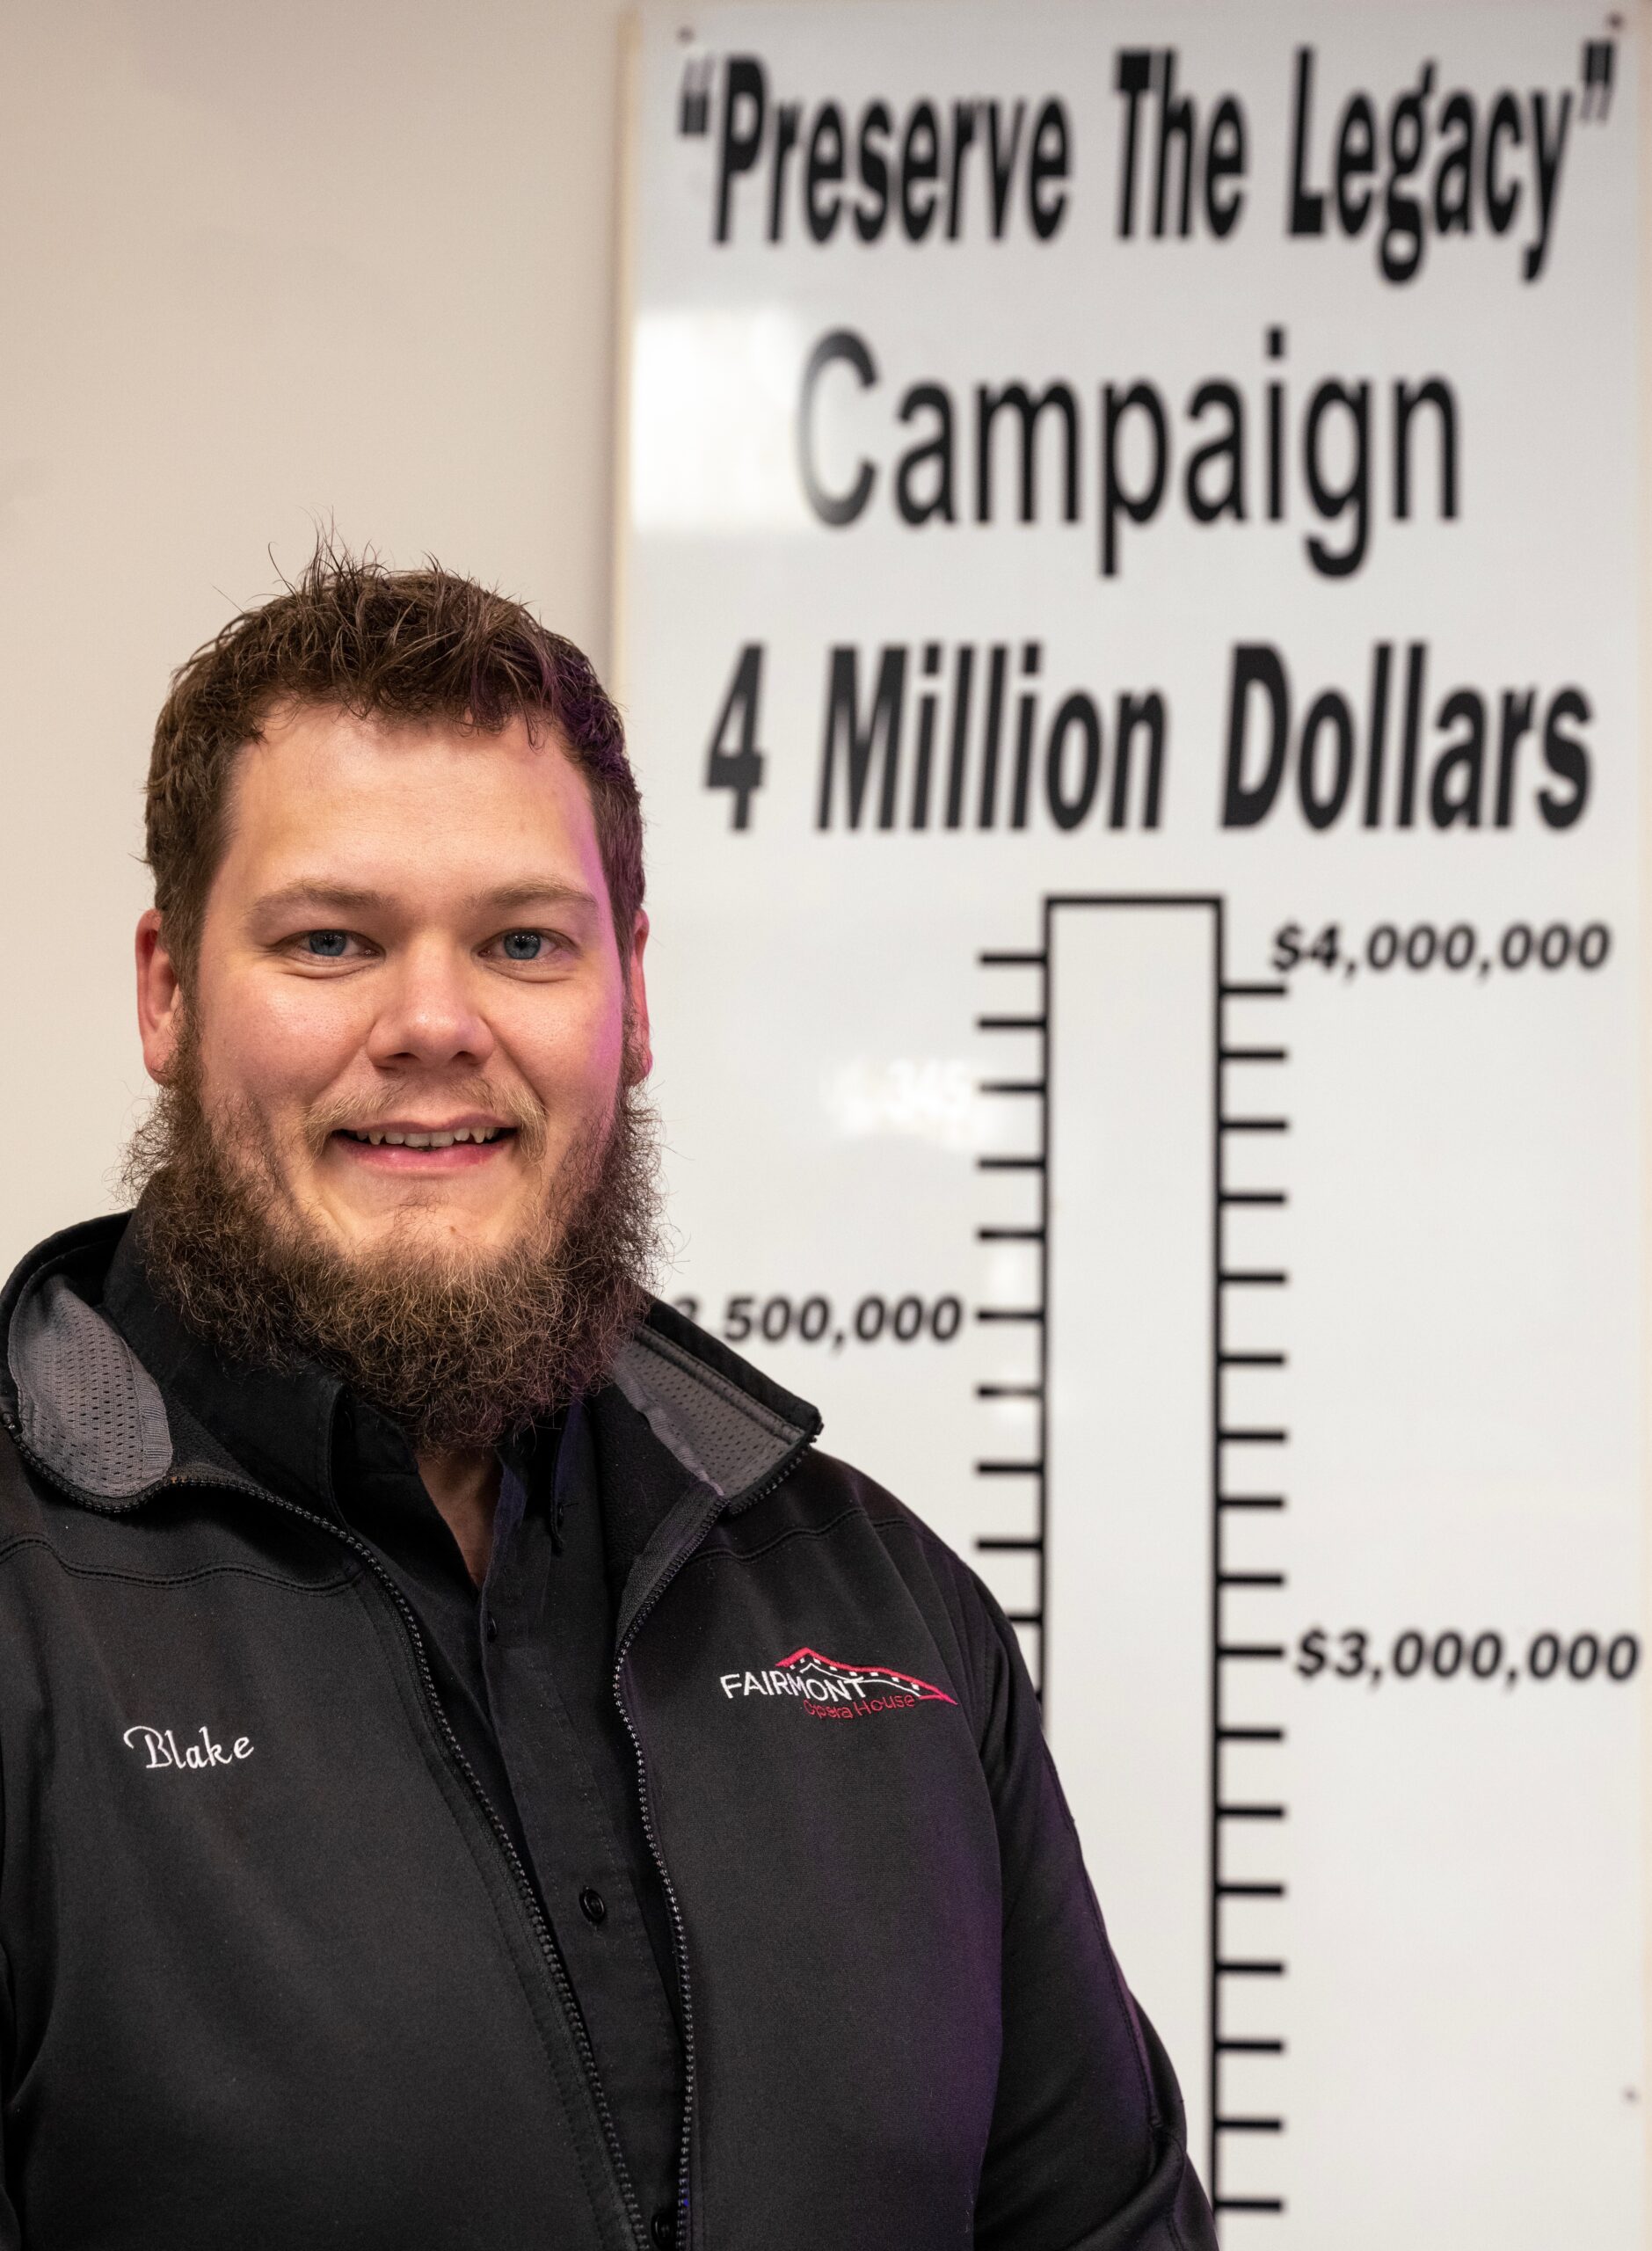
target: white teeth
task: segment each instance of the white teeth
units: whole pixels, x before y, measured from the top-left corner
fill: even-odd
[[[353,1135],[375,1147],[386,1144],[418,1148],[444,1148],[460,1143],[490,1144],[498,1138],[502,1128],[478,1128],[422,1133],[366,1129]]]

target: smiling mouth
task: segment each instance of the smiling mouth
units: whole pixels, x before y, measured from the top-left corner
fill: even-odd
[[[513,1137],[515,1128],[494,1126],[426,1132],[391,1129],[344,1129],[340,1137],[362,1146],[388,1146],[422,1149],[444,1149],[458,1144],[490,1145]]]

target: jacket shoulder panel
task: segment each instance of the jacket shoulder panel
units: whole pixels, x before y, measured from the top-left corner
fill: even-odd
[[[164,1592],[223,1576],[261,1579],[296,1594],[331,1592],[360,1578],[360,1563],[322,1533],[300,1526],[284,1510],[263,1507],[229,1491],[193,1486],[156,1495],[142,1507],[88,1505],[88,1497],[66,1492],[20,1453],[14,1435],[0,1423],[0,1596],[7,1604],[20,1600],[30,1615],[62,1619],[56,1604],[79,1600],[67,1591],[73,1581],[101,1581]],[[9,1610],[0,1621],[0,1650],[17,1646],[7,1639],[17,1614]],[[11,1584],[18,1570],[25,1574],[21,1593]],[[0,1701],[4,1699],[4,1666],[0,1666]],[[36,1565],[50,1567],[44,1578]]]

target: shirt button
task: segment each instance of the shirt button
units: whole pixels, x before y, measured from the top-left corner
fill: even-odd
[[[602,1896],[593,1888],[587,1887],[579,1893],[579,1904],[582,1912],[593,1926],[599,1926],[606,1920],[607,1907]],[[659,2232],[661,2216],[656,2215],[654,2222],[655,2239],[657,2242],[661,2240]],[[667,2213],[665,2217],[668,2224],[671,2216]]]
[[[489,1609],[484,1613],[484,1630],[486,1640],[491,1643],[497,1640],[499,1633],[498,1621]]]
[[[659,2251],[671,2251],[677,2240],[675,2214],[669,2208],[661,2208],[653,2214],[651,2224],[651,2232],[654,2244],[659,2247]]]

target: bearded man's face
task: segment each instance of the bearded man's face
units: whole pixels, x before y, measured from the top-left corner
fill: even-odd
[[[653,1236],[653,1173],[633,1089],[648,1068],[644,916],[624,950],[617,943],[587,789],[553,734],[385,725],[324,706],[284,710],[237,757],[223,843],[186,987],[152,914],[139,927],[139,998],[147,1064],[164,1091],[136,1152],[151,1272],[186,1317],[237,1358],[320,1357],[427,1445],[485,1444],[593,1380],[636,1314]]]

